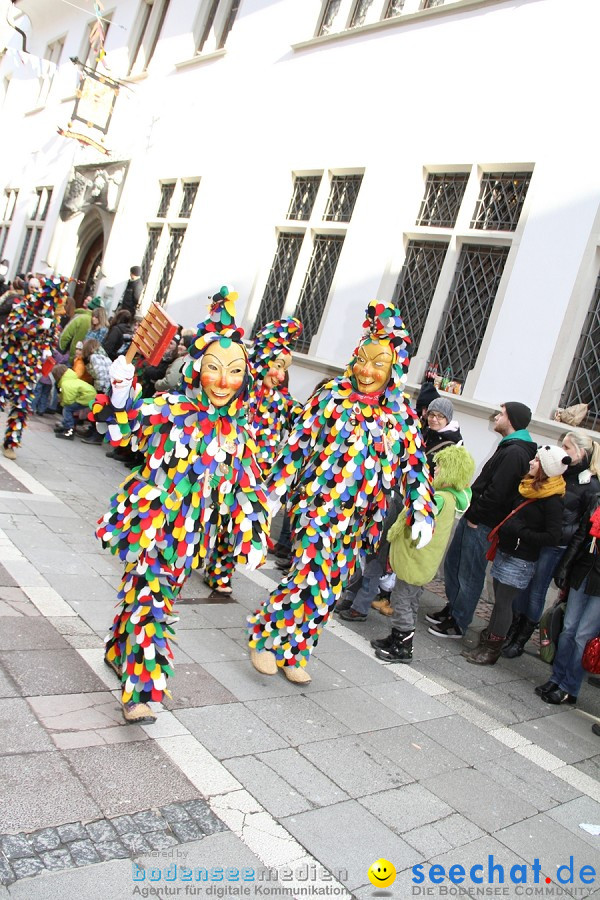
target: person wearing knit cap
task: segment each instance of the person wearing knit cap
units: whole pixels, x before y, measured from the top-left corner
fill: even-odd
[[[397,308],[374,300],[367,308],[363,334],[345,373],[316,391],[300,414],[265,484],[273,497],[287,501],[292,533],[292,564],[288,573],[248,620],[251,662],[262,675],[275,675],[279,668],[291,682],[302,684],[312,680],[305,668],[339,597],[361,559],[377,550],[391,491],[398,485],[413,540],[420,549],[430,541],[433,533],[433,490],[416,413],[408,405],[404,389],[408,367],[408,335]]]
[[[268,475],[279,448],[290,429],[293,418],[301,412],[303,406],[292,397],[283,383],[292,360],[290,345],[302,334],[302,326],[298,319],[290,317],[270,322],[257,332],[249,356],[249,362],[253,377],[253,388],[249,391],[248,422],[254,431],[257,447],[257,460],[264,477]],[[226,532],[220,535],[205,564],[205,583],[217,594],[228,595],[232,593],[231,580],[236,566],[231,552],[229,536]]]
[[[33,402],[36,383],[41,373],[44,360],[51,357],[56,343],[58,330],[57,305],[66,294],[66,280],[58,278],[45,278],[43,285],[34,292],[27,293],[13,305],[4,324],[0,330],[0,410],[8,406],[9,410],[3,445],[3,455],[14,461]]]
[[[430,381],[425,381],[421,387],[420,391],[415,401],[415,408],[423,423],[426,424],[426,414],[429,404],[434,400],[441,396],[435,387],[434,383]]]
[[[471,622],[484,586],[487,563],[488,535],[491,529],[500,523],[513,507],[521,480],[528,470],[537,448],[526,428],[531,418],[531,411],[521,402],[509,402],[501,405],[500,411],[494,418],[493,430],[502,437],[499,445],[472,485],[472,499],[469,508],[459,522],[447,552],[444,564],[444,578],[447,603],[440,611],[425,616],[431,624],[428,632],[439,638],[461,639]]]
[[[566,485],[563,475],[571,461],[560,446],[545,446],[539,448],[529,467],[529,473],[519,483],[519,495],[512,510],[497,529],[498,544],[491,571],[495,601],[489,622],[477,647],[462,653],[468,662],[479,665],[494,665],[500,656],[512,619],[512,605],[519,592],[527,587],[533,576],[541,547],[556,546],[561,534]]]
[[[591,498],[600,491],[600,444],[583,433],[584,432],[569,432],[563,437],[562,448],[570,461],[564,476],[566,486],[561,537],[557,546],[541,548],[534,575],[526,589],[520,593],[513,603],[513,621],[502,654],[504,658],[515,658],[521,656],[528,641],[540,622],[545,606],[547,593],[556,569],[585,514]]]
[[[144,462],[121,485],[99,523],[96,536],[126,565],[118,596],[120,606],[106,640],[105,661],[120,679],[122,708],[125,722],[153,722],[156,717],[148,703],[168,696],[167,679],[173,672],[171,642],[177,617],[173,608],[182,586],[192,570],[200,565],[224,530],[231,535],[231,553],[237,562],[255,568],[264,561],[269,517],[253,433],[246,422],[246,406],[252,382],[242,331],[234,322],[236,294],[225,286],[212,298],[209,317],[199,325],[182,372],[182,390],[143,399],[133,366],[121,355],[110,365],[111,396],[97,395],[91,415],[100,433],[106,433],[113,447],[129,447],[144,454]]]
[[[430,402],[425,414],[426,426],[423,431],[426,453],[431,467],[434,455],[442,449],[449,446],[462,444],[463,440],[458,423],[454,418],[454,410],[451,401],[446,398],[439,397]]]

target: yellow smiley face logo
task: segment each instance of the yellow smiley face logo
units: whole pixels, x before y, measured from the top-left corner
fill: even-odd
[[[377,888],[382,888],[390,885],[396,880],[396,870],[393,864],[386,859],[380,858],[373,863],[368,870],[368,877],[371,883]]]

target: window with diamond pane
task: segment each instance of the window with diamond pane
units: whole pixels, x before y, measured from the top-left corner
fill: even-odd
[[[309,266],[294,315],[303,323],[303,332],[295,347],[299,352],[308,352],[312,339],[318,331],[344,241],[344,236],[317,235],[314,241],[313,252]]]
[[[169,183],[167,184],[161,184],[161,197],[157,213],[157,218],[166,218],[175,187],[175,183]]]
[[[42,228],[34,229],[33,240],[31,244],[29,256],[25,269],[26,272],[32,271],[34,267],[34,263],[42,233]]]
[[[321,180],[321,175],[315,176],[297,176],[294,181],[294,190],[293,195],[287,215],[287,219],[302,220],[308,220],[311,216],[314,204]]]
[[[480,193],[472,220],[471,227],[476,229],[499,230],[511,231],[516,229],[531,179],[531,172],[521,172],[519,173],[490,173],[483,175],[480,188]]]
[[[170,287],[175,270],[178,258],[185,235],[185,228],[173,228],[170,232],[170,242],[157,291],[154,300],[160,305],[164,305],[167,299]]]
[[[425,9],[432,8],[440,6],[444,4],[444,0],[423,0],[421,7],[421,9]]]
[[[449,368],[453,378],[463,383],[476,362],[508,254],[510,248],[473,245],[466,245],[462,250],[445,312],[430,356],[437,364],[440,372]]]
[[[405,263],[400,273],[394,294],[395,305],[399,309],[412,341],[412,356],[417,352],[447,250],[447,244],[439,242],[410,241],[407,248]]]
[[[328,200],[323,218],[325,221],[346,222],[350,221],[362,182],[363,175],[347,175],[345,176],[333,176]]]
[[[228,36],[232,28],[236,18],[240,3],[240,0],[233,0],[221,35],[218,44],[218,49],[222,49],[225,45]]]
[[[183,193],[181,205],[179,213],[179,218],[188,218],[190,217],[198,189],[199,183],[197,182],[183,182]]]
[[[160,239],[162,231],[162,226],[151,226],[148,230],[148,240],[141,265],[141,278],[144,284],[146,284],[154,259],[155,255]]]
[[[26,269],[25,262],[30,242],[32,235],[33,231],[33,227],[27,227],[23,244],[17,267],[17,272],[22,272]]]
[[[42,197],[42,205],[39,211],[39,219],[44,222],[46,219],[49,207],[52,197],[52,188],[43,189],[45,196]]]
[[[351,27],[357,27],[363,25],[368,12],[372,4],[373,0],[357,0],[351,19]]]
[[[322,20],[319,32],[319,35],[325,35],[330,33],[333,29],[335,20],[340,10],[341,0],[328,0]]]
[[[424,197],[416,224],[424,226],[453,228],[455,224],[468,180],[468,173],[450,173],[436,174],[430,173],[427,179]]]
[[[596,284],[593,298],[561,398],[560,407],[565,407],[584,402],[590,406],[585,420],[581,423],[581,427],[600,431],[600,275]]]
[[[385,18],[389,18],[400,14],[403,10],[405,0],[391,0],[388,6],[385,14]]]
[[[270,322],[281,317],[285,304],[289,288],[294,272],[303,239],[305,234],[281,232],[278,237],[278,244],[261,303],[255,322],[252,334],[253,338],[259,329]]]

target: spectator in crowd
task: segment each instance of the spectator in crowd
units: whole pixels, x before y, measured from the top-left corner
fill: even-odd
[[[600,536],[600,492],[591,496],[585,513],[556,571],[555,582],[560,589],[570,586],[563,628],[559,637],[557,651],[553,661],[551,678],[534,689],[545,703],[557,705],[565,703],[572,705],[576,703],[585,672],[582,665],[583,654],[587,641],[600,633],[600,555],[597,551],[597,541]]]
[[[434,454],[445,447],[455,444],[461,444],[463,441],[458,422],[454,418],[454,409],[451,401],[445,398],[438,397],[430,402],[425,413],[426,426],[423,431],[423,436],[428,462],[432,464]]]
[[[181,338],[179,332],[170,342],[163,358],[157,365],[139,365],[137,370],[139,379],[144,397],[152,397],[156,392],[156,382],[164,378],[171,363],[177,358],[178,348]]]
[[[186,356],[189,348],[194,338],[195,332],[191,330],[182,330],[181,337],[181,341],[177,346],[175,358],[171,361],[166,370],[164,377],[157,380],[154,384],[155,392],[174,391],[179,388],[182,378],[182,371],[186,361]]]
[[[96,339],[101,345],[106,338],[108,331],[108,320],[106,311],[103,306],[98,306],[90,309],[91,315],[90,329],[85,336],[85,340]]]
[[[18,276],[13,280],[12,288],[8,288],[2,295],[2,300],[0,304],[0,326],[5,322],[15,303],[22,299],[25,294],[25,282]]]
[[[79,342],[83,343],[84,340],[91,327],[91,312],[82,308],[76,308],[72,317],[61,333],[59,340],[59,349],[64,352],[69,351],[69,362],[72,367],[75,357],[76,348]]]
[[[533,577],[527,588],[520,592],[513,603],[513,620],[502,655],[508,658],[519,657],[538,624],[544,610],[547,592],[556,569],[587,508],[591,496],[600,491],[600,444],[581,432],[568,432],[563,439],[562,448],[571,461],[563,476],[566,483],[561,537],[558,546],[541,548]]]
[[[462,653],[468,662],[479,665],[494,665],[500,656],[512,618],[512,605],[515,598],[528,584],[533,575],[541,547],[555,547],[561,533],[566,485],[563,477],[570,460],[561,447],[544,446],[539,448],[529,467],[529,473],[520,482],[519,493],[512,510],[499,525],[497,550],[491,571],[495,601],[488,627],[481,632],[479,645]]]
[[[433,400],[438,399],[440,395],[432,381],[426,380],[422,385],[415,402],[415,408],[423,426],[427,425],[426,413],[429,405]]]
[[[73,370],[64,365],[56,365],[52,371],[52,377],[58,389],[63,410],[62,424],[55,426],[55,436],[61,439],[74,440],[75,434],[75,413],[88,409],[96,396],[96,392],[93,386],[79,379]]]
[[[514,401],[501,404],[501,409],[494,419],[494,431],[501,435],[500,443],[472,486],[472,502],[458,525],[445,557],[444,574],[447,603],[443,609],[426,617],[432,623],[429,632],[439,638],[462,638],[471,622],[483,589],[487,564],[488,536],[491,529],[501,522],[511,510],[522,477],[527,473],[531,459],[535,456],[537,448],[526,428],[531,419],[531,411],[525,404]]]
[[[130,344],[133,333],[132,316],[130,310],[121,310],[112,317],[109,323],[108,332],[103,342],[104,349],[111,360],[116,359],[118,355],[124,355]]]
[[[131,314],[133,320],[136,316],[140,300],[144,286],[141,280],[141,266],[132,266],[130,269],[130,277],[126,286],[120,303],[118,309],[128,310]]]

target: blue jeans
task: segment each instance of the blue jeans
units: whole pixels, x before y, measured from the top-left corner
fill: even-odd
[[[523,589],[513,602],[513,613],[516,616],[524,613],[531,622],[539,622],[543,613],[547,591],[550,585],[557,566],[565,551],[566,547],[542,547],[540,553],[533,577],[527,588]]]
[[[487,538],[491,528],[480,524],[475,528],[467,524],[467,520],[463,517],[459,523],[447,552],[444,564],[444,576],[446,596],[450,605],[453,618],[463,632],[469,627],[484,587],[487,562],[486,553],[490,546]]]
[[[73,428],[75,424],[74,417],[74,413],[80,410],[88,409],[87,405],[76,402],[74,403],[63,407],[63,421],[62,423],[65,429]]]
[[[379,579],[384,573],[383,567],[378,557],[371,557],[366,564],[362,576],[362,580],[355,594],[352,604],[352,609],[362,614],[368,614],[371,608],[371,602],[377,598],[379,587]]]
[[[36,413],[43,413],[47,410],[51,393],[51,384],[43,383],[40,379],[36,385],[34,390],[33,407],[33,411]]]
[[[557,651],[553,664],[552,679],[560,689],[577,697],[585,672],[581,663],[586,642],[600,633],[600,596],[589,595],[586,591],[587,578],[579,589],[572,588],[569,593],[563,628],[559,638]]]

